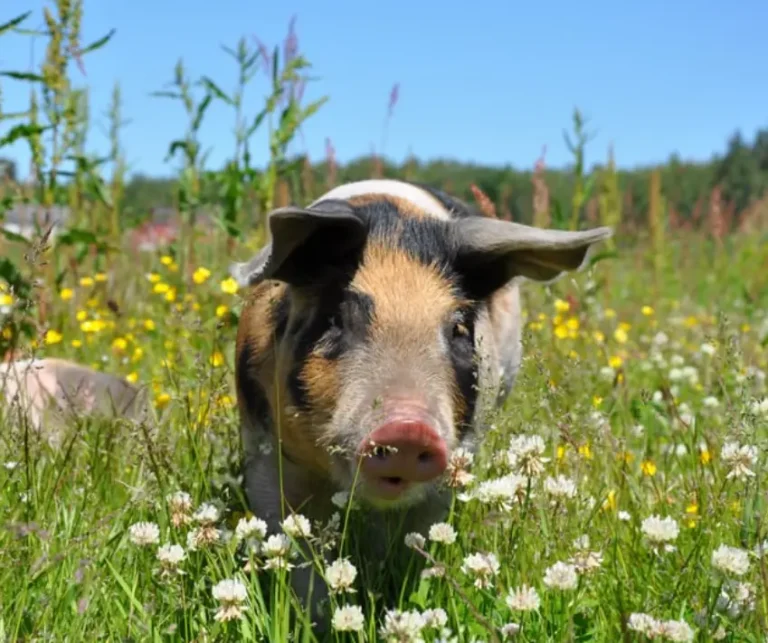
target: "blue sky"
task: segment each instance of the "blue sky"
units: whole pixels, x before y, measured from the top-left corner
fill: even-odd
[[[750,0],[726,3],[713,0],[559,1],[522,2],[510,0],[352,2],[307,0],[272,2],[253,0],[86,0],[83,42],[91,42],[114,26],[118,30],[110,45],[86,58],[87,77],[74,70],[75,82],[89,84],[94,118],[89,147],[96,152],[106,152],[106,113],[114,81],[122,83],[125,117],[131,120],[123,135],[131,170],[155,175],[172,173],[164,159],[170,139],[184,132],[185,121],[180,105],[148,96],[169,81],[180,56],[192,76],[209,75],[227,90],[235,85],[235,66],[219,45],[234,46],[240,36],[257,36],[271,47],[282,42],[293,14],[301,52],[311,60],[316,78],[304,95],[310,100],[327,93],[331,99],[305,127],[297,146],[315,159],[323,158],[326,137],[330,137],[341,162],[379,148],[389,94],[394,82],[401,86],[384,153],[400,161],[411,151],[421,158],[446,157],[482,163],[531,167],[546,144],[548,165],[561,166],[570,161],[562,135],[577,104],[586,113],[597,136],[588,149],[588,162],[602,160],[611,141],[619,164],[626,167],[666,160],[675,151],[684,159],[705,159],[722,150],[729,135],[738,128],[751,138],[757,128],[768,126],[768,83],[764,82],[768,51],[768,1]],[[202,132],[204,145],[211,149],[210,166],[217,167],[233,150],[232,115],[222,104],[209,111]],[[44,41],[13,35],[0,39],[0,69],[28,69],[44,55]],[[1,4],[0,23],[26,9],[35,10],[29,26],[41,25],[43,1],[15,0]],[[28,87],[3,80],[3,109],[13,111],[26,107]],[[250,87],[246,102],[250,115],[257,111],[267,90],[263,74]],[[18,144],[10,151],[25,176],[30,155]],[[254,139],[257,162],[266,159],[266,138]]]

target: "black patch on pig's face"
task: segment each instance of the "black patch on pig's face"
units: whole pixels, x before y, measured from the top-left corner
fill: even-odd
[[[246,342],[241,348],[237,357],[237,366],[239,397],[243,400],[248,416],[258,420],[260,425],[268,432],[272,430],[272,416],[269,403],[265,389],[253,374],[251,368],[254,357],[254,352],[252,346]]]
[[[463,439],[471,430],[478,396],[478,367],[476,345],[475,327],[478,310],[477,305],[469,305],[462,308],[448,320],[443,329],[443,333],[448,346],[458,398],[455,402],[455,419],[459,440]]]
[[[292,366],[288,379],[288,388],[295,405],[301,410],[306,411],[310,410],[310,400],[313,396],[302,374],[308,361],[313,357],[326,361],[327,367],[332,367],[328,362],[335,362],[349,351],[362,344],[367,340],[374,309],[374,302],[368,295],[359,292],[350,287],[339,288],[330,286],[308,297],[302,311],[297,311],[296,316],[291,325],[291,333],[294,337]]]

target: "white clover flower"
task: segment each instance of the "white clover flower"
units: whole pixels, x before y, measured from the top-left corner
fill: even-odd
[[[748,551],[738,548],[722,544],[712,554],[711,561],[713,566],[722,572],[739,576],[747,574],[750,564]]]
[[[431,526],[429,530],[429,539],[434,542],[450,545],[456,541],[457,535],[452,526],[447,523],[443,522],[441,523],[436,523]]]
[[[281,570],[289,570],[294,567],[289,561],[293,554],[292,543],[288,536],[284,534],[273,534],[268,537],[262,546],[262,550],[267,559],[264,565],[265,569]]]
[[[267,525],[265,521],[254,516],[250,518],[240,518],[235,529],[235,539],[238,541],[249,539],[263,540],[266,536],[267,532]]]
[[[234,579],[225,579],[216,584],[212,589],[213,598],[221,604],[214,617],[218,621],[228,621],[241,618],[243,611],[243,604],[246,600],[247,596],[247,591],[245,586],[241,581]]]
[[[325,578],[331,591],[336,592],[354,592],[353,586],[357,573],[355,566],[346,558],[336,560],[327,567],[325,573]]]
[[[158,548],[156,556],[163,567],[171,569],[177,567],[186,558],[186,554],[183,548],[177,544],[167,544]]]
[[[447,613],[441,608],[431,608],[423,611],[421,615],[425,628],[429,628],[440,629],[446,626],[448,619]]]
[[[492,553],[481,553],[477,552],[466,556],[461,567],[462,571],[469,576],[475,577],[474,585],[479,589],[484,589],[491,586],[491,577],[497,573],[500,567],[497,557]]]
[[[544,471],[544,465],[551,459],[542,457],[546,447],[544,440],[538,435],[521,435],[515,436],[511,439],[509,448],[506,452],[506,458],[508,465],[520,473],[527,477],[536,477]]]
[[[768,416],[768,397],[761,400],[756,400],[750,404],[750,410],[753,415],[760,416]]]
[[[715,408],[719,407],[720,403],[716,397],[712,396],[706,396],[702,401],[703,406],[707,408]]]
[[[574,498],[577,492],[577,487],[575,482],[571,479],[563,475],[559,475],[556,477],[547,477],[544,481],[544,488],[547,493],[556,498]]]
[[[304,516],[300,514],[290,514],[281,524],[281,526],[286,535],[296,538],[302,537],[308,539],[311,535],[311,525],[309,520]]]
[[[704,343],[700,346],[700,350],[704,355],[711,356],[716,353],[716,347],[710,343]]]
[[[601,551],[589,551],[590,541],[588,535],[583,535],[575,540],[573,544],[577,551],[568,562],[575,567],[576,571],[581,574],[587,574],[599,568],[602,564],[603,558]]]
[[[425,625],[423,617],[420,613],[415,610],[406,611],[394,610],[388,610],[385,614],[384,621],[380,629],[380,634],[383,639],[388,642],[404,643],[421,641],[421,632]]]
[[[132,543],[138,546],[144,546],[158,544],[160,535],[158,524],[151,522],[137,522],[130,526],[129,531],[129,536]]]
[[[417,532],[411,532],[406,534],[404,538],[405,545],[410,548],[419,547],[417,548],[422,549],[425,547],[426,541],[425,537],[421,534]]]
[[[506,604],[511,610],[522,611],[534,611],[539,609],[540,605],[540,598],[535,588],[523,584],[521,587],[510,590],[506,598]]]
[[[449,487],[454,488],[466,487],[474,482],[475,476],[468,471],[472,464],[475,456],[467,449],[460,447],[452,453],[447,465],[446,472],[447,483]]]
[[[187,549],[195,551],[213,544],[219,542],[221,535],[221,531],[212,525],[207,524],[198,528],[193,529],[188,532],[186,537]]]
[[[663,637],[671,641],[680,642],[688,642],[693,641],[694,632],[690,626],[685,621],[679,620],[669,620],[661,623],[659,627],[659,634]]]
[[[172,494],[169,494],[166,498],[171,514],[171,522],[176,527],[188,524],[191,520],[192,504],[192,497],[186,492],[182,491],[178,491]]]
[[[627,622],[627,626],[629,629],[644,635],[650,638],[657,636],[660,630],[661,624],[658,620],[645,613],[631,613]]]
[[[754,611],[754,602],[753,589],[751,585],[747,583],[742,583],[735,586],[731,584],[727,584],[722,587],[715,605],[715,610],[726,613],[731,620],[737,620],[742,614],[743,610]],[[743,587],[738,586],[743,585]]]
[[[667,334],[662,331],[659,331],[652,340],[652,343],[658,346],[662,346],[667,344],[669,342],[669,338]]]
[[[193,516],[194,520],[205,527],[216,523],[219,519],[220,513],[217,507],[210,503],[202,503]]]
[[[365,623],[365,619],[361,608],[356,605],[345,605],[335,609],[332,619],[332,625],[335,630],[340,631],[360,632],[364,629]]]
[[[515,636],[521,631],[521,627],[518,623],[511,622],[504,625],[500,628],[500,632],[504,638],[510,638]]]
[[[528,482],[527,478],[517,474],[510,474],[499,478],[492,479],[484,481],[475,489],[472,497],[484,504],[488,504],[497,507],[501,510],[506,511],[510,511],[514,502],[522,502],[525,498]]]
[[[582,534],[584,535],[580,536],[573,541],[573,547],[578,550],[588,550],[590,545],[590,537],[586,534]]]
[[[192,509],[192,499],[189,493],[182,491],[177,491],[168,495],[166,498],[171,511],[189,513]]]
[[[353,499],[350,503],[350,492],[341,490],[337,492],[332,495],[331,500],[332,504],[338,508],[346,510],[348,508],[352,510],[358,509],[358,505]]]
[[[269,557],[287,556],[291,550],[291,542],[287,536],[283,534],[272,534],[265,541],[263,549],[265,555]]]
[[[576,589],[578,582],[578,578],[575,566],[562,562],[558,562],[546,569],[543,581],[547,587],[563,590],[567,590]]]
[[[616,375],[616,371],[610,366],[602,366],[599,371],[599,377],[606,381],[613,381]]]
[[[631,519],[631,515],[626,511],[622,510],[620,511],[619,511],[617,516],[619,520],[626,522],[630,521]]]
[[[752,468],[756,465],[758,452],[756,446],[742,445],[733,441],[729,441],[724,444],[721,451],[721,458],[725,464],[729,467],[729,472],[726,476],[727,479],[735,478],[741,480],[756,476]]]
[[[654,543],[661,543],[674,541],[679,536],[679,528],[678,524],[673,518],[669,517],[662,518],[657,515],[652,515],[641,522],[641,530],[650,541]]]

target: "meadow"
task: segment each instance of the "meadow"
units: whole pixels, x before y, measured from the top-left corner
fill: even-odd
[[[233,162],[219,171],[203,171],[195,126],[212,100],[239,101],[208,79],[202,79],[203,98],[196,104],[186,70],[179,64],[173,93],[189,116],[187,135],[168,146],[181,160],[175,201],[182,220],[180,239],[152,252],[139,252],[129,244],[131,213],[122,209],[125,182],[117,92],[109,173],[87,152],[85,92],[74,87],[72,70],[108,44],[108,37],[89,46],[78,42],[82,3],[58,0],[46,15],[48,49],[38,71],[5,72],[0,81],[30,83],[31,108],[12,120],[0,136],[0,147],[26,140],[38,171],[36,182],[6,182],[0,189],[0,219],[20,203],[70,206],[74,219],[53,237],[43,224],[30,241],[4,228],[0,241],[0,348],[5,356],[62,356],[149,386],[154,414],[144,422],[81,418],[56,435],[42,435],[0,416],[0,641],[114,641],[311,641],[315,637],[286,581],[288,566],[304,564],[295,543],[307,538],[317,551],[341,543],[346,547],[332,565],[320,566],[333,588],[331,640],[388,641],[765,641],[768,630],[768,529],[766,525],[768,424],[768,246],[764,234],[724,233],[713,224],[683,231],[670,228],[658,182],[654,182],[645,228],[627,233],[615,208],[600,209],[602,222],[617,226],[616,242],[595,257],[589,268],[547,287],[524,287],[524,364],[516,385],[476,457],[453,462],[454,505],[447,522],[433,526],[427,538],[407,538],[426,563],[393,592],[376,569],[356,569],[346,558],[355,522],[366,510],[339,497],[339,515],[327,525],[286,522],[282,533],[266,534],[259,517],[248,513],[240,486],[240,440],[233,382],[234,344],[241,294],[226,269],[233,256],[245,257],[263,242],[263,219],[302,170],[286,153],[299,128],[322,104],[302,106],[291,96],[306,63],[300,56],[273,67],[271,89],[257,126],[269,127],[269,161],[265,168],[251,168],[247,143],[250,124],[238,131]],[[259,51],[242,42],[232,52],[246,83],[255,73]],[[584,203],[583,183],[576,180],[575,213],[552,224],[580,226],[578,207]],[[198,216],[203,205],[215,214],[216,226],[200,232]],[[0,37],[24,26],[22,16],[0,25]],[[479,206],[494,209],[478,190]]]

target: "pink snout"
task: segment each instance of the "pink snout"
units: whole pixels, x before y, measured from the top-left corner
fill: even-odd
[[[447,448],[444,440],[430,425],[420,419],[397,419],[388,421],[373,432],[359,446],[358,453],[362,458],[360,465],[360,472],[367,486],[372,493],[383,498],[392,499],[403,493],[414,483],[427,482],[437,478],[445,471],[447,464]]]

